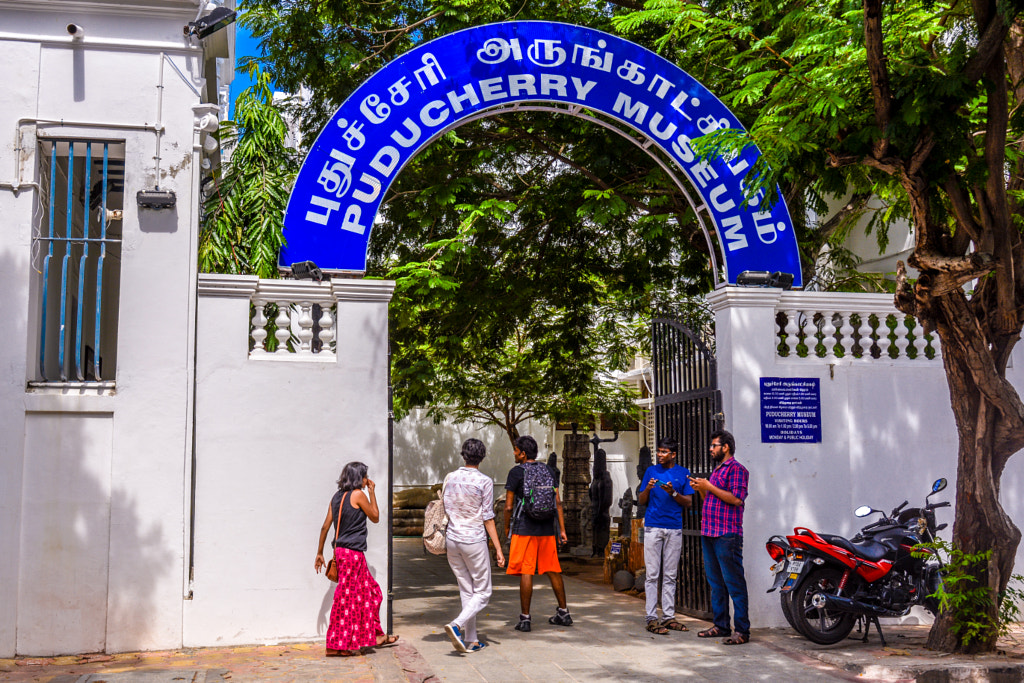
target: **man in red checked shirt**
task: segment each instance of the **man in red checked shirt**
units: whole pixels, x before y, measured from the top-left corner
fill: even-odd
[[[701,638],[727,637],[722,642],[728,646],[749,643],[750,626],[748,608],[748,597],[742,561],[742,526],[744,503],[748,491],[749,471],[734,458],[736,440],[729,431],[719,430],[712,434],[709,450],[716,467],[708,479],[690,477],[691,486],[703,498],[702,545],[706,576],[710,585],[714,626],[698,633]],[[729,616],[729,602],[732,598],[734,631],[731,627]]]

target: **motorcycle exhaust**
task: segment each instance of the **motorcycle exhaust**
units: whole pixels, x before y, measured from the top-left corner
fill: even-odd
[[[812,604],[816,607],[851,613],[877,617],[900,617],[904,615],[904,611],[891,610],[871,605],[848,598],[820,593],[816,593],[812,599]]]

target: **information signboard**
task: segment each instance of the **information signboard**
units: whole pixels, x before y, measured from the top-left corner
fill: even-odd
[[[761,427],[761,442],[766,443],[818,443],[822,442],[820,383],[819,378],[799,378],[761,377],[760,383]]]

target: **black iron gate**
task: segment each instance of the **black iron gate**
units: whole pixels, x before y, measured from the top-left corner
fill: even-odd
[[[717,362],[704,336],[675,320],[659,318],[652,323],[655,429],[656,438],[673,437],[680,443],[679,464],[688,468],[693,476],[707,477],[712,469],[708,448],[711,433],[723,425],[724,417],[721,411],[721,396],[717,382]],[[711,618],[710,591],[704,575],[700,536],[700,498],[695,494],[693,508],[684,513],[682,550],[677,593],[677,610],[701,618]]]

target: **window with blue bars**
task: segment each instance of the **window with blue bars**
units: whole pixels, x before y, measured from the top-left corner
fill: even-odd
[[[38,320],[37,348],[31,384],[112,383],[115,377],[117,353],[118,304],[120,287],[122,220],[124,190],[125,148],[123,141],[40,138],[39,163],[40,205],[32,242],[32,261],[36,276],[33,294]]]

